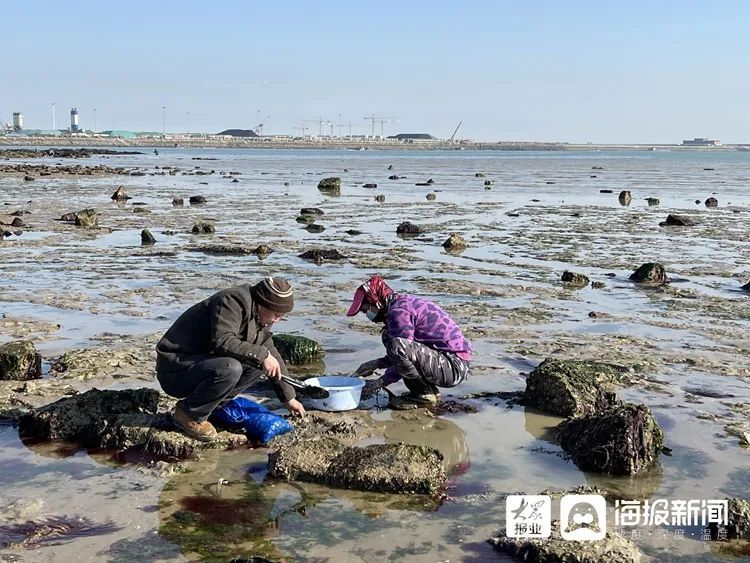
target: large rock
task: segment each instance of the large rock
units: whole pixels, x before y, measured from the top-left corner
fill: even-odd
[[[750,501],[734,498],[728,499],[728,521],[726,527],[727,539],[741,539],[750,540]],[[713,540],[718,539],[718,528],[717,524],[710,524],[711,536]]]
[[[528,563],[597,563],[606,562],[629,563],[637,563],[641,561],[641,553],[635,545],[616,532],[608,531],[604,539],[597,541],[583,541],[563,540],[560,535],[560,524],[559,520],[552,520],[552,535],[548,538],[512,538],[507,536],[504,530],[499,532],[498,536],[487,541],[497,550],[508,554],[516,560]]]
[[[345,446],[332,438],[321,438],[313,441],[297,441],[283,446],[269,453],[268,470],[270,476],[287,480],[295,480],[320,483],[343,488],[393,493],[436,494],[442,490],[446,481],[446,474],[443,464],[443,456],[435,449],[423,446],[409,445],[401,443],[381,444],[359,447]]]
[[[195,440],[175,430],[168,414],[133,413],[117,415],[106,419],[95,426],[94,435],[98,437],[98,447],[126,451],[138,451],[160,457],[184,459],[191,457],[199,451],[207,449],[221,449],[241,446],[247,442],[247,437],[243,434],[235,434],[228,432],[219,432],[216,440],[207,443]]]
[[[41,378],[41,355],[37,353],[33,343],[30,341],[15,341],[4,344],[0,346],[0,380],[26,380]]]
[[[314,340],[302,336],[289,334],[274,334],[272,338],[274,346],[286,363],[294,365],[309,363],[320,359],[324,357],[325,353],[319,343]]]
[[[34,409],[19,420],[19,430],[22,435],[50,440],[60,440],[75,441],[92,447],[99,444],[99,431],[96,425],[122,414],[156,414],[160,393],[154,389],[141,389],[114,391],[108,390],[102,391],[95,389],[73,397],[62,399],[38,409]]]
[[[538,366],[533,371],[527,378],[524,402],[529,406],[533,406],[551,414],[566,417],[577,417],[601,412],[617,404],[617,400],[613,392],[603,386],[618,381],[619,374],[614,368],[593,362],[555,359],[547,358]]]
[[[560,445],[579,468],[585,471],[595,471],[618,475],[635,475],[657,463],[664,437],[663,432],[647,407],[643,405],[625,404],[612,408],[602,413],[569,420],[560,424],[557,428]]]
[[[199,450],[232,447],[247,443],[246,435],[219,432],[217,441],[208,443],[200,442],[174,430],[170,415],[157,413],[160,396],[158,390],[144,389],[114,391],[110,390],[101,391],[94,389],[85,393],[62,399],[21,416],[19,420],[19,432],[25,437],[76,442],[85,447],[121,450],[138,450],[155,455],[186,459]]]
[[[75,214],[75,225],[80,227],[89,228],[95,228],[98,226],[98,222],[97,215],[95,209],[90,208],[79,211]]]
[[[659,263],[646,263],[642,265],[630,275],[629,279],[637,283],[642,283],[654,285],[662,285],[667,283],[668,279],[663,265]]]
[[[331,195],[340,196],[341,192],[341,178],[337,177],[329,177],[321,180],[318,185],[318,190],[327,195]]]

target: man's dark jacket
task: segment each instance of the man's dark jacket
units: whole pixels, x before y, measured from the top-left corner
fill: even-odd
[[[261,362],[271,354],[279,361],[282,373],[287,374],[285,365],[272,341],[272,333],[258,325],[250,284],[246,284],[221,291],[191,307],[180,316],[157,344],[157,373],[178,372],[187,369],[205,356],[232,357],[244,364],[259,368]],[[270,380],[279,399],[285,402],[296,397],[294,389],[285,382]]]

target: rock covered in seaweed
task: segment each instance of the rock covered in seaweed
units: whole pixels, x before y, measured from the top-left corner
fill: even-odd
[[[26,380],[41,378],[41,356],[36,350],[33,342],[25,340],[20,340],[6,343],[0,346],[0,380]]]
[[[630,275],[629,279],[637,283],[641,283],[653,285],[662,285],[668,283],[668,280],[664,266],[659,263],[646,263],[642,265]]]
[[[581,287],[587,286],[590,280],[586,275],[566,270],[565,270],[561,277],[561,281],[572,286]]]
[[[506,553],[515,559],[529,563],[599,563],[603,562],[636,563],[641,562],[641,553],[634,544],[617,533],[612,531],[607,531],[604,539],[597,541],[586,541],[564,540],[560,534],[560,524],[559,520],[552,520],[552,535],[548,538],[508,537],[503,529],[496,536],[487,541],[498,551]]]
[[[319,343],[314,340],[302,336],[289,334],[274,334],[272,338],[274,346],[286,363],[294,365],[303,364],[318,360],[324,357],[325,353]]]
[[[312,441],[297,441],[279,448],[269,453],[268,469],[270,477],[320,483],[343,488],[393,493],[437,494],[444,487],[446,478],[442,454],[432,448],[401,443],[381,444],[359,447],[346,446],[331,438],[322,438]]]
[[[727,539],[741,539],[750,540],[750,501],[736,498],[731,498],[726,500],[728,501],[728,521],[726,527]],[[718,527],[715,523],[709,525],[711,532],[711,536],[713,540],[718,539]]]
[[[330,177],[320,180],[318,186],[318,190],[327,195],[341,196],[341,177]]]
[[[602,386],[616,382],[620,376],[613,367],[587,361],[563,360],[548,358],[533,370],[526,381],[525,404],[558,416],[573,417],[588,415],[605,410],[618,403],[614,393]]]
[[[558,438],[563,449],[580,469],[619,475],[635,475],[657,463],[660,451],[663,445],[664,434],[648,408],[643,405],[623,404],[600,413],[565,421],[557,427]]]

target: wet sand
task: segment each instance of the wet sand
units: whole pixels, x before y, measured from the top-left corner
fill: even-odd
[[[504,494],[590,484],[611,489],[627,498],[718,498],[747,495],[750,485],[748,453],[724,427],[748,422],[750,395],[747,330],[750,318],[750,297],[738,289],[750,279],[750,197],[746,191],[750,162],[743,154],[479,154],[162,150],[159,156],[92,157],[90,163],[144,170],[145,176],[48,177],[25,183],[13,175],[0,178],[0,221],[10,222],[12,211],[25,210],[23,234],[0,242],[3,285],[0,341],[31,337],[46,360],[77,348],[96,348],[93,360],[56,384],[76,389],[153,385],[153,347],[158,336],[183,309],[222,287],[276,273],[289,277],[298,289],[297,310],[276,332],[299,332],[324,343],[326,373],[346,373],[381,350],[375,326],[343,316],[352,292],[369,274],[382,273],[395,288],[433,298],[453,314],[476,346],[471,381],[446,394],[454,399],[473,392],[524,389],[523,375],[547,356],[603,361],[631,368],[635,383],[619,392],[620,397],[649,405],[664,429],[672,457],[662,457],[660,471],[637,480],[584,474],[563,457],[547,432],[559,419],[496,401],[472,400],[480,412],[403,421],[385,433],[395,440],[434,443],[469,469],[454,476],[448,499],[437,512],[378,507],[385,502],[320,487],[309,494],[324,498],[302,514],[283,511],[299,503],[301,492],[292,486],[272,495],[271,511],[283,512],[276,529],[265,531],[267,511],[258,525],[281,556],[367,562],[408,557],[417,561],[484,559],[493,555],[485,540],[504,525]],[[266,460],[263,450],[211,454],[187,466],[191,472],[164,477],[81,451],[67,458],[53,448],[23,446],[11,426],[0,427],[3,503],[27,502],[31,516],[84,515],[97,522],[112,520],[120,530],[26,551],[1,551],[39,561],[88,558],[190,560],[185,538],[168,540],[156,533],[195,494],[214,497],[210,487],[227,478],[226,496],[248,495],[247,471]],[[659,562],[690,553],[711,561],[711,547],[698,538],[667,541],[645,533],[636,543]],[[220,242],[269,245],[276,251],[263,261],[254,256],[217,256],[198,251],[201,245]],[[663,262],[673,283],[658,289],[639,288],[627,278],[638,265],[651,261]],[[88,231],[57,221],[63,213],[96,207],[100,229]],[[311,248],[336,248],[348,258],[340,263],[310,264],[296,255]],[[322,207],[324,233],[310,234],[295,219],[301,207]],[[574,290],[559,283],[564,269],[584,273],[606,287]],[[315,188],[320,178],[334,175],[343,178],[342,197],[325,197]],[[464,235],[470,246],[461,254],[447,254],[440,245],[452,231]],[[688,214],[700,223],[692,228],[658,227],[668,213]],[[405,219],[427,227],[426,234],[411,238],[396,237],[395,226]],[[214,220],[217,234],[197,237],[189,231],[197,220]],[[42,387],[23,399],[40,405],[57,398]],[[149,227],[158,241],[154,247],[140,247],[140,229]],[[119,184],[134,198],[120,205],[108,199]],[[634,195],[630,206],[620,206],[616,195],[627,188]],[[207,205],[188,206],[189,195],[206,195]],[[709,210],[701,203],[714,192],[721,205]],[[239,542],[232,554],[251,554],[252,546]],[[385,423],[392,413],[372,410],[372,417]],[[172,207],[172,196],[185,197],[185,207]],[[178,175],[161,175],[165,166],[180,168]],[[660,206],[648,206],[645,197],[659,197]],[[430,178],[436,182],[429,188],[413,185]]]

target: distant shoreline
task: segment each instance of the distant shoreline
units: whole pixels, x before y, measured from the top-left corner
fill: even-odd
[[[71,137],[67,136],[9,137],[0,137],[0,146],[13,147],[103,147],[120,148],[124,147],[159,148],[278,149],[295,149],[371,151],[391,150],[502,151],[635,151],[651,152],[670,151],[735,152],[740,148],[749,145],[693,146],[649,144],[587,144],[532,142],[450,142],[441,140],[406,143],[398,140],[348,139],[306,139],[242,138],[224,139],[213,137],[147,137],[131,139],[111,137]]]

